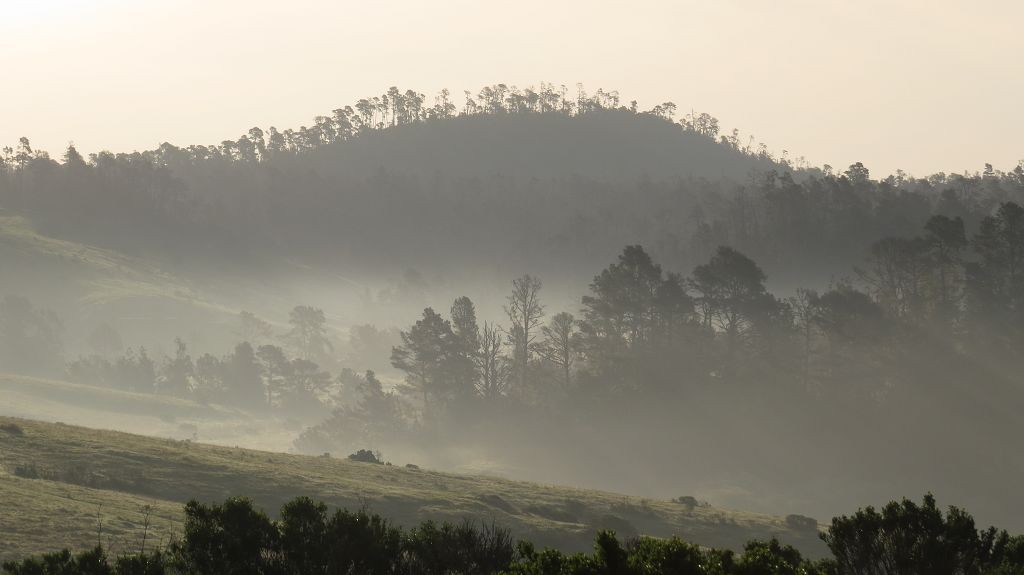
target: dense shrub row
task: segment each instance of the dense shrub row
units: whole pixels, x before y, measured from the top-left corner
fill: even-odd
[[[954,507],[944,514],[929,494],[920,505],[907,500],[891,503],[879,510],[868,507],[853,515],[836,518],[823,536],[834,557],[810,562],[796,549],[777,540],[748,542],[742,553],[698,546],[678,539],[633,538],[624,543],[611,530],[597,533],[593,554],[566,554],[554,549],[537,550],[528,541],[515,544],[507,530],[491,525],[458,524],[425,522],[407,531],[366,510],[329,512],[325,505],[301,496],[283,506],[279,520],[272,520],[245,498],[230,498],[222,504],[204,505],[193,501],[187,504],[183,539],[159,550],[112,558],[100,547],[76,555],[66,550],[2,565],[8,575],[161,575],[168,574],[233,575],[379,574],[398,575],[496,574],[525,575],[1024,575],[1024,538],[991,528],[978,531],[970,514]]]

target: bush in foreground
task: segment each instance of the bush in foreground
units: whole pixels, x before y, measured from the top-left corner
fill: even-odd
[[[272,520],[245,498],[231,498],[221,504],[205,505],[193,501],[187,504],[183,539],[160,551],[110,558],[101,547],[74,555],[67,550],[2,565],[8,575],[294,575],[319,574],[400,575],[793,575],[1024,575],[1024,538],[991,528],[979,532],[969,514],[954,507],[943,515],[929,494],[920,505],[907,500],[888,504],[880,513],[869,507],[849,517],[836,518],[823,538],[836,558],[813,562],[804,558],[797,549],[776,540],[748,542],[742,553],[701,547],[681,540],[638,537],[623,543],[611,530],[598,532],[593,553],[566,554],[552,548],[539,551],[527,541],[514,545],[509,531],[494,526],[426,522],[407,531],[372,513],[340,510],[330,513],[325,505],[307,498],[294,499],[282,508],[279,520]]]

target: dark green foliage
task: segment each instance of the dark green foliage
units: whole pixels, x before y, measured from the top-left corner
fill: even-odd
[[[326,539],[329,544],[328,573],[364,573],[372,575],[398,572],[397,566],[403,557],[404,536],[401,530],[376,514],[371,515],[364,510],[355,513],[339,509],[329,520],[326,527]]]
[[[281,512],[280,533],[282,560],[289,573],[351,573],[382,574],[395,572],[397,563],[402,559],[403,532],[376,515],[369,515],[365,511],[353,512],[341,510],[330,516],[325,505],[306,498],[298,498],[286,504]]]
[[[358,451],[349,455],[347,459],[354,461],[379,464],[383,463],[372,450],[360,449]]]
[[[406,383],[401,390],[422,401],[425,411],[437,410],[453,398],[458,391],[452,388],[456,381],[451,377],[461,364],[457,361],[461,345],[460,340],[454,333],[450,322],[439,315],[431,307],[423,310],[423,317],[408,330],[401,333],[402,344],[393,349],[391,362],[393,366],[407,373]]]
[[[528,541],[514,545],[508,531],[492,525],[457,524],[425,522],[407,532],[364,510],[329,513],[325,505],[302,496],[283,505],[279,521],[272,521],[244,498],[232,498],[219,505],[187,504],[184,537],[166,552],[120,556],[111,564],[102,547],[74,555],[67,550],[2,565],[8,575],[162,575],[166,572],[197,575],[230,574],[488,575],[502,573],[513,575],[1018,575],[1024,571],[1024,537],[1012,537],[993,528],[978,532],[970,515],[954,507],[943,515],[929,494],[920,506],[906,500],[890,503],[879,513],[869,506],[850,517],[835,518],[825,538],[836,559],[809,562],[798,550],[775,539],[747,542],[742,553],[700,547],[678,539],[632,538],[624,545],[612,530],[597,532],[593,554],[567,554],[551,549],[539,551]]]
[[[707,572],[704,567],[706,560],[706,553],[697,546],[685,542],[677,538],[664,541],[647,538],[641,538],[634,542],[630,550],[629,565],[632,572],[638,575],[698,575]]]
[[[280,545],[277,527],[264,513],[255,509],[250,500],[242,498],[230,498],[222,504],[204,505],[194,501],[188,503],[185,508],[186,516],[183,540],[176,548],[176,560],[186,572],[198,575],[238,575],[277,572]]]
[[[4,572],[13,575],[118,575],[128,572],[117,571],[110,565],[106,554],[101,547],[74,555],[67,550],[43,555],[37,558],[26,559],[20,563],[14,562],[8,562],[3,565]]]
[[[637,346],[654,338],[668,336],[685,326],[694,308],[693,300],[687,295],[678,276],[664,273],[660,265],[656,265],[640,245],[626,247],[616,263],[611,265],[595,277],[590,287],[592,294],[583,297],[584,314],[587,321],[587,333],[605,340],[610,345]]]
[[[186,526],[183,539],[173,547],[173,566],[187,573],[201,574],[230,573],[274,573],[302,575],[310,573],[395,574],[441,574],[446,573],[493,574],[507,568],[513,560],[513,544],[508,531],[494,526],[475,526],[467,522],[456,525],[427,522],[407,532],[391,525],[379,516],[362,511],[354,512],[340,510],[331,515],[324,504],[305,498],[293,499],[282,508],[280,521],[275,522],[254,508],[249,500],[236,498],[219,505],[206,506],[193,502],[186,505]]]
[[[114,575],[163,575],[169,571],[168,566],[168,562],[163,553],[158,551],[150,554],[125,555],[117,558],[114,565]]]
[[[974,336],[979,339],[975,343],[979,349],[995,357],[1016,355],[1024,338],[1024,259],[1024,208],[1012,201],[1000,205],[994,214],[986,217],[981,221],[978,232],[971,243],[980,260],[966,265],[970,327]]]
[[[603,531],[597,534],[594,554],[590,556],[579,554],[568,556],[550,549],[539,553],[529,543],[521,543],[518,552],[519,557],[509,572],[516,575],[825,575],[829,573],[827,563],[813,563],[804,559],[797,550],[776,540],[751,542],[746,545],[743,554],[737,557],[732,551],[701,548],[675,537],[667,540],[644,537],[632,540],[624,547],[612,531]]]
[[[449,573],[480,574],[497,573],[505,569],[511,564],[514,554],[514,547],[511,537],[507,531],[496,526],[483,524],[478,528],[468,521],[455,525],[447,523],[439,524],[428,521],[410,531],[404,547],[409,559],[408,569],[410,573]]]
[[[584,319],[579,324],[580,331],[578,349],[588,368],[584,374],[590,386],[612,394],[644,388],[663,389],[672,385],[678,380],[663,369],[668,358],[677,363],[692,352],[694,341],[698,339],[698,322],[694,313],[694,301],[687,293],[683,278],[676,274],[663,272],[642,247],[635,245],[626,247],[616,261],[595,277],[590,285],[590,294],[582,297]]]
[[[299,497],[285,504],[282,509],[279,528],[281,553],[283,561],[291,565],[298,573],[315,573],[318,567],[327,564],[327,555],[329,548],[327,544],[327,506],[321,502],[315,502],[307,497]]]
[[[1012,538],[1003,531],[992,529],[978,531],[971,515],[953,506],[944,515],[930,494],[925,496],[920,505],[906,499],[888,504],[879,511],[869,507],[859,510],[854,515],[835,518],[823,538],[834,555],[838,575],[887,575],[891,574],[964,575],[995,573],[1011,573],[1023,568],[1020,537]]]
[[[696,508],[699,504],[698,500],[692,496],[681,496],[674,499],[672,501],[682,505],[690,509]]]
[[[780,544],[778,540],[773,539],[769,541],[752,541],[745,546],[743,554],[738,563],[736,571],[740,575],[800,575],[818,572],[805,561],[797,550],[791,546]]]
[[[69,550],[51,553],[17,562],[5,562],[2,567],[3,573],[10,575],[163,575],[169,572],[176,572],[170,565],[168,558],[163,552],[144,553],[120,556],[111,561],[102,546],[73,555]]]

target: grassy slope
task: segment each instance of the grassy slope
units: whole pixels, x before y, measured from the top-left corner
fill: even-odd
[[[0,210],[0,254],[6,260],[31,266],[35,272],[60,274],[63,281],[77,285],[80,305],[100,305],[124,298],[163,298],[223,311],[220,307],[206,302],[187,285],[153,265],[112,251],[74,242],[54,238],[38,233],[26,218]]]
[[[240,446],[273,451],[288,451],[299,429],[296,423],[265,415],[256,415],[240,409],[202,403],[167,396],[132,392],[18,375],[0,374],[0,416],[21,417],[50,422],[61,422],[87,427],[111,429],[150,436],[179,439],[193,439],[208,443]]]
[[[115,554],[140,549],[143,540],[146,506],[150,508],[150,527],[147,533],[147,549],[167,541],[179,532],[183,516],[181,504],[107,490],[93,489],[66,483],[15,477],[0,469],[0,561],[17,558],[65,547],[83,549],[95,545],[99,536],[105,546]]]
[[[87,546],[96,540],[96,514],[98,505],[105,524],[118,528],[117,539],[128,542],[138,535],[142,505],[151,504],[156,510],[156,531],[180,530],[178,505],[191,498],[212,502],[233,495],[246,495],[271,512],[293,496],[309,495],[340,507],[368,505],[370,509],[406,525],[430,518],[492,520],[512,528],[516,535],[568,549],[587,548],[595,528],[618,527],[620,533],[632,526],[639,532],[659,536],[678,535],[701,544],[737,547],[750,538],[777,535],[815,554],[821,550],[814,533],[793,532],[779,518],[701,507],[690,509],[675,503],[645,500],[611,493],[536,484],[482,476],[465,476],[393,466],[357,463],[339,459],[282,454],[156,438],[35,421],[0,417],[0,424],[20,425],[24,434],[0,433],[0,540],[16,542],[11,546],[0,546],[0,559],[65,546]],[[13,477],[15,466],[32,464],[41,475],[57,481]]]

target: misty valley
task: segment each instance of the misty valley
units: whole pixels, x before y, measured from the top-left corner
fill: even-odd
[[[161,145],[148,151],[80,153],[73,144],[53,157],[24,138],[0,153],[0,559],[10,575],[214,573],[563,574],[1012,574],[1024,571],[1024,522],[1016,497],[1024,475],[1024,206],[1024,161],[1005,172],[987,163],[975,172],[877,176],[863,164],[816,166],[669,101],[646,109],[615,92],[541,84],[536,89],[495,84],[461,97],[394,88],[324,114],[298,129],[256,128],[215,145]]]

